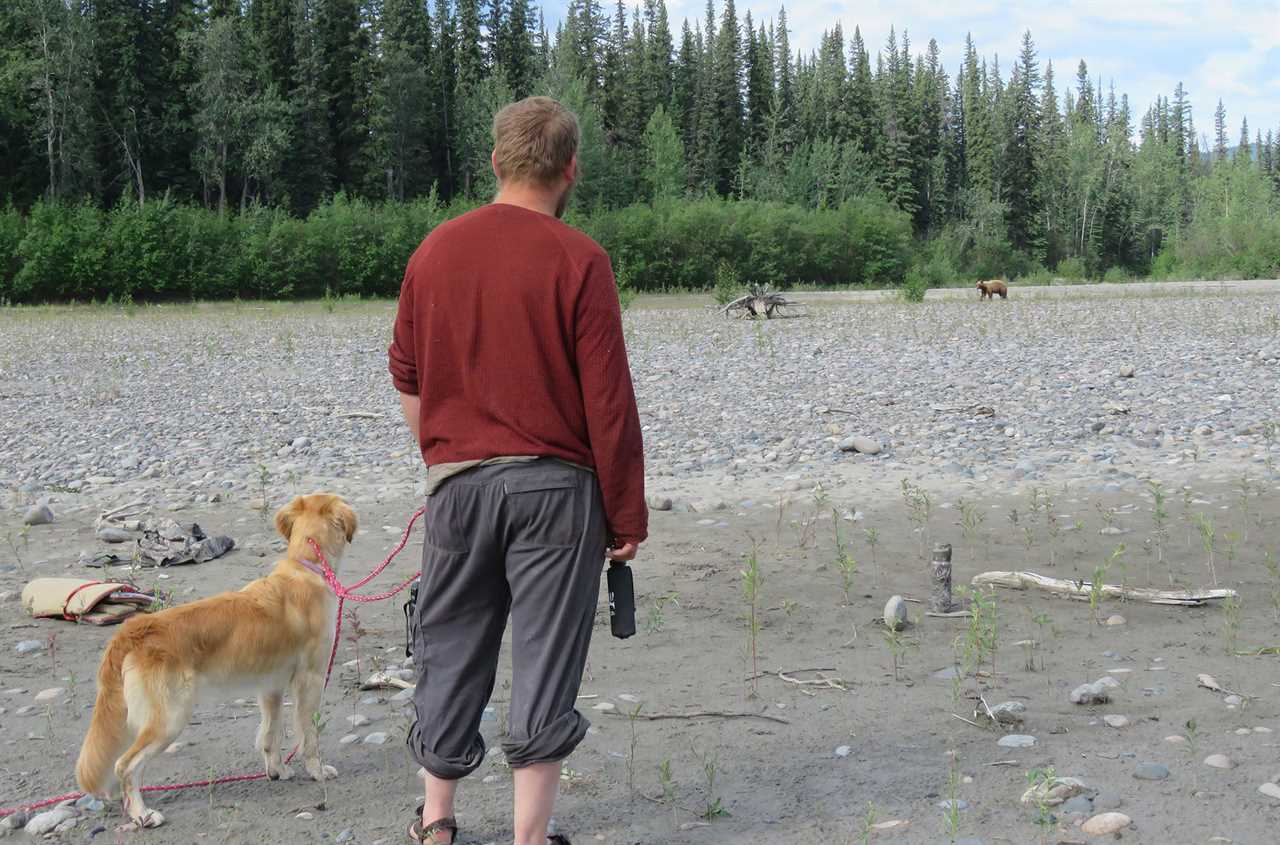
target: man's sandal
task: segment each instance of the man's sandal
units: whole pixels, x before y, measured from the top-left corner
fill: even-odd
[[[408,831],[410,841],[419,845],[445,845],[457,842],[458,826],[454,817],[448,817],[437,820],[425,825],[422,824],[422,814],[424,805],[418,805],[415,818]],[[448,841],[437,839],[436,834],[446,834],[450,834]]]

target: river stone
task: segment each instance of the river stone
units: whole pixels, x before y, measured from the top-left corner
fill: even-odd
[[[1073,814],[1077,814],[1087,815],[1093,813],[1093,800],[1087,796],[1083,795],[1078,795],[1069,799],[1062,804],[1059,809],[1063,815]]]
[[[373,745],[384,745],[388,740],[388,735],[384,732],[376,732],[368,734],[364,739],[362,743]]]
[[[117,527],[111,526],[107,526],[98,530],[96,535],[99,540],[103,542],[116,544],[128,542],[133,539],[133,535],[129,532]]]
[[[1108,714],[1103,717],[1104,723],[1109,727],[1118,729],[1128,727],[1131,723],[1128,717],[1116,714]]]
[[[50,688],[40,691],[34,698],[35,703],[46,703],[54,701],[64,692],[63,688]]]
[[[1115,812],[1108,812],[1090,818],[1082,825],[1081,830],[1085,833],[1092,836],[1103,836],[1115,834],[1129,827],[1132,821],[1126,814]]]
[[[891,630],[898,630],[906,625],[908,613],[907,604],[902,596],[895,595],[888,600],[884,608],[883,619],[886,626]]]
[[[1262,794],[1273,799],[1280,800],[1280,784],[1269,782],[1261,785],[1258,790]]]
[[[1127,379],[1134,378],[1136,374],[1136,368],[1131,364],[1121,365],[1119,369],[1119,377]]]
[[[1145,762],[1139,764],[1135,770],[1134,775],[1135,779],[1156,781],[1167,779],[1170,775],[1170,771],[1166,766],[1155,763]]]
[[[1208,756],[1203,762],[1207,766],[1220,769],[1231,769],[1235,767],[1235,763],[1227,755],[1221,754],[1216,754]]]
[[[25,832],[33,836],[42,836],[52,832],[60,825],[68,820],[76,818],[77,812],[74,808],[61,806],[52,810],[35,815],[28,822],[24,828]]]
[[[19,655],[24,655],[44,650],[44,643],[37,640],[25,640],[17,643],[15,649]]]
[[[839,444],[839,450],[846,452],[854,452],[871,455],[879,454],[883,448],[881,443],[868,437],[855,435],[844,439]]]
[[[1090,705],[1107,703],[1111,700],[1106,686],[1099,681],[1089,684],[1084,684],[1074,689],[1069,696],[1071,703],[1081,705]]]
[[[46,504],[40,504],[34,505],[27,510],[24,516],[24,524],[28,526],[37,526],[53,523],[56,517],[50,507]]]
[[[1011,734],[1003,737],[998,741],[998,746],[1006,748],[1028,748],[1036,745],[1037,740],[1034,736],[1026,735]]]
[[[671,511],[673,504],[671,498],[663,496],[651,496],[648,500],[648,505],[651,510],[658,511]]]

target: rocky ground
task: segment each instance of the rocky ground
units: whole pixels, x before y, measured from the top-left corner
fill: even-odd
[[[1280,816],[1280,763],[1280,657],[1229,655],[1280,644],[1279,520],[1280,290],[1273,285],[1019,291],[995,304],[953,294],[910,306],[882,299],[808,294],[792,320],[728,321],[696,300],[643,300],[625,318],[646,440],[654,534],[637,569],[641,634],[626,643],[610,639],[603,615],[584,692],[594,731],[567,764],[559,823],[576,841],[631,842],[1087,842],[1104,812],[1124,813],[1123,836],[1137,842],[1269,842]],[[81,575],[79,553],[105,550],[92,525],[103,508],[131,502],[236,538],[239,549],[216,562],[129,575],[180,600],[235,587],[264,572],[280,548],[268,515],[292,494],[327,488],[347,496],[363,518],[349,571],[365,571],[384,554],[415,505],[422,472],[384,369],[393,303],[14,309],[0,314],[0,580],[11,597],[33,575]],[[356,674],[403,659],[400,607],[388,603],[361,612],[363,636],[343,642],[343,676],[330,691],[325,755],[342,773],[325,794],[315,784],[244,784],[172,795],[160,802],[170,824],[132,839],[159,842],[401,841],[417,782],[401,746],[408,720],[393,691],[358,691]],[[0,636],[0,808],[69,790],[98,657],[110,631],[24,617],[13,602]],[[910,626],[896,638],[874,623],[888,596],[927,597],[923,550],[935,539],[954,543],[958,584],[982,569],[1027,569],[1082,580],[1106,563],[1108,582],[1207,585],[1209,535],[1219,581],[1240,591],[1240,603],[1191,609],[1107,602],[1101,607],[1023,593],[997,592],[997,667],[956,666],[955,645],[975,642],[967,620],[932,619],[909,601]],[[157,782],[253,768],[254,708],[228,702],[210,706],[151,774]],[[509,839],[510,775],[496,757],[462,788],[465,843]],[[1085,784],[1066,807],[1020,804],[1030,773],[1049,770]],[[995,729],[970,725],[977,698],[1025,706],[1021,724]],[[742,572],[753,548],[762,576],[754,669]],[[59,836],[71,842],[119,820],[88,807]],[[1108,704],[1072,704],[1072,691],[1108,676]],[[505,669],[484,727],[490,738],[502,730]],[[1166,490],[1167,531],[1156,531],[1150,480]],[[23,518],[45,504],[54,522],[27,527]],[[420,551],[415,543],[391,573],[405,577]],[[841,555],[856,562],[847,597]],[[1218,679],[1222,692],[1198,686],[1201,672]],[[696,709],[747,715],[683,718]]]

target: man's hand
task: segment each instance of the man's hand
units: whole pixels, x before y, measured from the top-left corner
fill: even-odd
[[[629,542],[624,544],[619,548],[610,548],[606,550],[606,557],[615,561],[631,561],[636,557],[638,550],[638,544]]]
[[[420,442],[420,400],[418,396],[400,393],[400,397],[403,416],[413,436],[415,443]]]

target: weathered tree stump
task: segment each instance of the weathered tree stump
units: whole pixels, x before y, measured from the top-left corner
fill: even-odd
[[[931,567],[932,588],[930,602],[930,612],[936,614],[952,614],[958,609],[952,598],[952,548],[950,544],[940,543],[933,548]]]
[[[723,306],[723,313],[727,315],[735,311],[754,319],[762,316],[770,320],[776,311],[784,307],[797,304],[778,293],[770,291],[767,287],[759,286],[753,286],[747,294]]]

